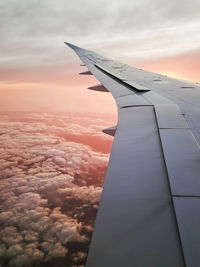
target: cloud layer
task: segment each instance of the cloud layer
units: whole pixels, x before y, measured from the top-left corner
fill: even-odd
[[[162,57],[164,52],[168,55],[174,55],[198,49],[200,24],[199,17],[200,3],[198,0],[186,1],[146,0],[127,1],[112,1],[100,0],[102,1],[79,0],[68,2],[61,0],[56,1],[51,0],[37,1],[27,0],[26,2],[17,0],[2,0],[0,4],[1,32],[1,42],[0,46],[1,64],[6,67],[17,66],[22,68],[26,62],[26,68],[37,66],[52,66],[65,64],[67,60],[72,61],[72,54],[64,47],[63,42],[68,41],[87,48],[95,49],[112,57],[123,58],[127,57],[138,58],[143,58]],[[66,57],[62,56],[66,53]]]
[[[70,140],[71,131],[79,135],[89,134],[91,129],[91,135],[97,135],[100,143],[104,142],[103,134],[99,134],[99,126],[94,124],[94,120],[87,117],[82,125],[78,125],[79,117],[70,118],[65,116],[31,114],[23,115],[1,115],[0,122],[0,140],[1,144],[0,155],[0,212],[0,252],[1,266],[46,266],[45,263],[55,267],[59,258],[59,266],[82,266],[85,261],[98,205],[104,175],[109,155],[92,150],[90,146],[68,140],[68,132]],[[71,118],[75,123],[68,123]],[[61,137],[64,131],[66,137]],[[83,126],[87,122],[87,128]]]

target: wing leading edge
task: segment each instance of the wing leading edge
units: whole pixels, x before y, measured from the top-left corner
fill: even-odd
[[[196,99],[200,94],[199,85],[168,78],[165,76],[145,71],[117,62],[85,49],[66,43],[75,51],[88,69],[101,83],[99,87],[103,91],[110,91],[116,102],[118,109],[118,123],[116,128],[112,152],[110,158],[90,249],[87,262],[87,267],[135,266],[140,267],[198,267],[200,263],[200,236],[199,232],[200,212],[200,151],[199,147],[200,135],[199,121],[200,115],[200,104]]]

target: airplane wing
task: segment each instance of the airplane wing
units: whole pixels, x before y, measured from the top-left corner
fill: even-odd
[[[66,43],[70,47],[76,52],[88,70],[81,74],[93,74],[101,83],[89,89],[111,92],[116,102],[118,109],[118,122],[116,127],[104,131],[115,135],[99,208],[86,266],[93,267],[200,267],[200,143],[200,84],[176,80],[169,77],[135,68],[115,61],[88,50]]]

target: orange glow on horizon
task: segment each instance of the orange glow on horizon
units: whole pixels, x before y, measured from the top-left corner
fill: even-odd
[[[178,79],[182,79],[195,82],[200,82],[200,51],[195,51],[181,55],[173,56],[165,58],[156,59],[149,61],[144,61],[139,63],[138,66],[142,68],[153,72],[162,74],[167,75],[170,77]]]
[[[88,90],[86,88],[92,85],[99,83],[93,76],[79,76],[78,73],[84,70],[84,67],[73,65],[70,67],[66,65],[60,67],[41,69],[36,69],[2,70],[0,86],[0,111],[20,110],[23,111],[56,111],[76,113],[83,112],[105,114],[109,114],[116,118],[117,112],[115,102],[110,94]],[[164,74],[176,78],[194,81],[200,81],[200,77],[199,73],[200,67],[200,52],[196,51],[182,55],[172,57],[157,59],[135,63],[128,63],[131,65],[154,72]]]

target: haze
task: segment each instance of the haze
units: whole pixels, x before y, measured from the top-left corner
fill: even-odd
[[[17,0],[1,0],[0,5],[0,17],[1,23],[0,34],[1,38],[0,47],[0,111],[19,110],[81,112],[90,112],[116,114],[116,109],[111,95],[84,90],[89,86],[97,83],[96,79],[89,77],[81,77],[77,75],[81,70],[80,61],[69,48],[64,45],[64,40],[85,48],[93,50],[101,54],[132,65],[153,71],[167,74],[172,76],[200,82],[199,72],[200,66],[200,51],[199,47],[200,39],[199,31],[200,27],[200,2],[196,0],[188,1],[145,0],[127,1],[102,0],[98,1],[81,0],[69,1],[59,0],[55,1],[51,0],[36,1],[30,0],[23,1]]]

